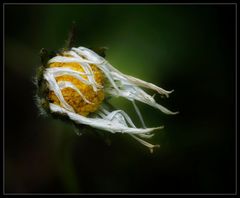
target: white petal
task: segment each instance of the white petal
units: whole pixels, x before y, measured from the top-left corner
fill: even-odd
[[[138,136],[142,138],[149,139],[153,137],[155,135],[153,134],[138,134]]]
[[[98,55],[98,54],[91,50],[87,48],[83,47],[79,47],[77,48],[72,48],[72,49],[77,51],[77,52],[83,56],[84,56],[90,61],[92,61],[96,63],[97,64],[102,64],[105,60],[104,58]]]
[[[107,131],[114,133],[121,132],[119,133],[138,134],[142,134],[151,132],[158,129],[160,129],[163,127],[148,128],[144,129],[140,128],[136,128],[128,127],[117,121],[116,120],[112,121],[106,119],[94,118],[88,118],[72,112],[68,111],[65,109],[59,106],[52,103],[50,103],[50,110],[53,112],[62,114],[66,114],[70,119],[79,124],[89,125],[90,126],[99,129]]]
[[[113,121],[115,119],[121,119],[121,122],[125,124],[125,126],[128,126],[126,122],[127,120],[128,123],[131,127],[136,128],[136,127],[130,118],[124,111],[120,110],[116,110],[112,112],[110,112],[104,117],[107,119],[111,121]],[[122,121],[123,119],[124,121],[124,122]],[[125,118],[126,120],[125,122]]]
[[[74,50],[78,52],[80,54],[84,56],[90,61],[95,62],[95,64],[105,66],[103,67],[108,68],[109,71],[112,71],[117,73],[123,76],[129,80],[129,82],[133,83],[136,85],[154,90],[158,92],[160,94],[166,95],[168,97],[171,92],[172,94],[173,90],[169,91],[165,90],[164,89],[153,84],[142,80],[129,75],[126,75],[121,72],[114,67],[102,57],[93,51],[87,48],[83,47],[79,47],[77,48],[72,48],[72,50]]]
[[[46,71],[50,72],[52,74],[57,75],[55,76],[61,75],[62,72],[69,72],[70,74],[72,73],[80,75],[89,76],[87,75],[92,75],[94,74],[84,72],[80,72],[72,69],[73,68],[67,67],[50,67],[52,68],[47,68]]]
[[[93,89],[96,93],[97,89],[97,87],[99,88],[103,88],[103,86],[102,86],[96,82],[93,71],[92,70],[92,69],[88,63],[81,63],[81,65],[87,74],[88,73],[93,74],[90,76],[88,76],[88,79],[91,84],[92,84],[93,88]]]
[[[55,95],[56,95],[60,102],[64,107],[65,108],[70,111],[73,112],[74,112],[74,110],[65,100],[57,83],[55,79],[52,74],[48,73],[50,72],[45,72],[44,75],[44,79],[47,80],[49,85],[49,89],[54,91]]]
[[[72,51],[68,51],[63,53],[65,54],[63,55],[69,55],[75,58],[82,58],[80,57],[79,56],[76,52]]]
[[[93,104],[92,102],[88,101],[84,95],[82,93],[75,85],[68,81],[58,81],[59,88],[62,89],[66,88],[70,88],[74,90],[82,97],[85,102],[89,104]]]
[[[84,63],[84,62],[86,63],[95,64],[95,62],[83,59],[78,57],[79,58],[73,57],[57,56],[54,57],[48,61],[48,64],[58,62],[63,63],[61,62],[66,63],[75,62],[80,63]]]
[[[129,81],[139,86],[154,90],[158,92],[160,94],[166,95],[166,97],[169,97],[169,94],[173,92],[174,90],[169,91],[165,90],[164,89],[153,84],[142,80],[134,77],[133,76],[125,75],[124,75]]]
[[[147,128],[143,118],[139,109],[136,104],[134,100],[132,100],[133,105],[136,112],[142,124],[143,128]]]
[[[73,48],[71,49],[75,51],[70,51],[66,53],[78,59],[79,62],[81,62],[81,65],[84,70],[86,73],[90,73],[91,75],[92,76],[88,76],[88,81],[92,83],[93,89],[96,93],[97,89],[97,87],[100,88],[104,88],[96,82],[95,79],[92,69],[88,63],[88,59],[86,63],[86,59],[85,59],[80,56],[82,54],[80,54],[78,49],[77,48]]]
[[[130,134],[132,137],[142,144],[149,148],[151,153],[153,153],[153,148],[158,148],[161,146],[159,145],[154,145],[147,142],[137,137],[136,135]]]
[[[112,78],[110,74],[110,71],[108,65],[107,67],[107,62],[104,58],[100,56],[96,53],[93,51],[89,49],[84,47],[80,47],[76,48],[72,47],[74,48],[70,49],[78,53],[79,55],[84,56],[85,60],[89,61],[96,65],[98,68],[102,70],[102,71],[105,75],[116,90],[118,90],[118,88],[116,84]]]
[[[148,94],[142,90],[140,88],[129,85],[128,86],[124,85],[126,86],[122,86],[120,92],[119,90],[119,94],[116,90],[112,89],[106,89],[106,92],[112,95],[116,96],[120,96],[125,98],[131,101],[136,100],[137,100],[158,109],[164,113],[173,115],[179,113],[177,112],[173,112],[169,110],[161,105],[155,102],[155,100]]]
[[[150,89],[154,90],[158,92],[160,94],[166,95],[166,97],[169,97],[169,94],[173,92],[174,90],[169,91],[165,90],[164,89],[153,84],[142,80],[129,75],[124,74],[115,68],[108,62],[106,62],[105,66],[109,68],[110,70],[111,71],[112,71],[118,74],[123,77],[124,77],[130,82],[136,85]]]
[[[117,92],[119,92],[119,89],[116,83],[115,83],[110,71],[106,70],[108,69],[104,67],[105,66],[99,65],[97,66],[103,71],[105,75],[108,79]]]
[[[66,55],[70,55],[73,57],[66,57],[58,56],[53,58],[49,60],[49,63],[56,62],[75,62],[79,63],[84,70],[85,72],[86,73],[82,72],[78,72],[78,73],[83,75],[87,75],[88,79],[90,83],[93,87],[94,91],[97,91],[97,87],[99,88],[103,88],[102,86],[97,83],[96,83],[93,72],[91,68],[88,63],[93,63],[93,62],[85,60],[81,57],[75,52],[73,51],[68,51],[70,52],[65,52]],[[70,70],[72,70],[71,67]],[[64,68],[66,68],[65,66]],[[52,67],[51,69],[53,69]]]
[[[47,72],[51,73],[55,77],[66,75],[69,75],[73,77],[78,79],[80,81],[84,83],[85,84],[89,85],[93,84],[86,79],[81,76],[82,73],[68,68],[60,67],[62,68],[56,67],[53,68],[47,68],[46,71]]]

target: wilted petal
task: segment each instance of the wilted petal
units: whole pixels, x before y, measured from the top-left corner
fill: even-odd
[[[145,141],[142,139],[137,137],[136,135],[130,134],[132,137],[142,144],[149,148],[151,153],[153,153],[153,149],[155,148],[159,148],[161,146],[157,144],[157,145],[150,144],[150,143]]]
[[[94,64],[95,62],[83,59],[80,57],[70,57],[60,56],[56,56],[54,57],[47,62],[50,63],[48,64],[57,62],[62,63],[69,63],[74,62],[81,63],[86,62],[84,63]]]
[[[153,107],[158,109],[164,113],[173,115],[179,113],[177,112],[173,112],[164,107],[156,102],[153,97],[148,94],[141,89],[141,88],[130,85],[126,85],[122,86],[120,91],[118,92],[114,89],[107,89],[106,92],[112,95],[116,96],[120,96],[125,98],[131,101],[136,100],[149,105]]]
[[[129,81],[139,86],[154,90],[158,92],[160,94],[162,94],[166,96],[167,97],[169,97],[169,94],[173,92],[174,90],[169,91],[165,90],[164,89],[153,84],[142,80],[134,77],[133,76],[125,75],[124,75]]]
[[[63,106],[63,107],[72,112],[74,112],[74,109],[66,102],[58,85],[55,79],[52,74],[48,73],[50,72],[45,72],[44,75],[45,80],[49,81],[48,82],[49,89],[54,91],[55,94],[60,102]]]
[[[114,133],[119,133],[138,134],[142,134],[151,132],[158,129],[162,129],[162,127],[148,128],[144,129],[140,128],[136,128],[128,127],[122,123],[121,123],[116,119],[115,119],[111,121],[107,119],[95,118],[91,118],[85,117],[80,115],[66,110],[66,109],[52,103],[50,103],[50,110],[53,112],[62,114],[66,114],[70,119],[79,124],[89,125],[90,126],[99,129],[107,131]]]
[[[111,65],[110,63],[93,51],[87,48],[83,47],[79,47],[77,48],[72,48],[72,50],[76,51],[83,56],[89,61],[95,62],[96,65],[100,65],[105,68],[109,68],[107,69],[111,72],[115,72],[124,77],[130,82],[138,86],[139,86],[154,90],[158,92],[160,94],[166,95],[168,97],[171,92],[172,94],[173,90],[169,91],[165,90],[164,89],[153,84],[142,80],[129,75],[124,74]]]
[[[80,72],[74,70],[69,68],[55,67],[53,68],[47,68],[45,73],[49,73],[53,75],[55,77],[66,75],[69,75],[73,77],[78,79],[80,81],[84,83],[84,84],[91,85],[92,83],[87,80],[80,75],[90,75],[92,74],[88,74]]]
[[[59,81],[58,83],[59,87],[61,90],[65,88],[70,88],[76,91],[82,98],[86,103],[91,104],[93,103],[89,101],[88,101],[84,95],[82,93],[75,85],[68,81]]]
[[[93,51],[87,48],[83,47],[80,47],[76,48],[71,48],[74,50],[79,53],[79,54],[83,56],[88,60],[94,62],[96,63],[94,64],[101,64],[105,62],[105,59]]]
[[[138,86],[144,87],[150,89],[157,91],[160,94],[162,94],[166,96],[167,97],[169,97],[169,94],[173,92],[174,90],[169,91],[165,90],[164,89],[153,84],[142,80],[129,75],[124,74],[112,66],[110,63],[106,62],[104,65],[106,66],[104,67],[110,68],[108,69],[112,72],[118,73],[117,74],[123,78],[127,79],[127,81],[132,83]]]

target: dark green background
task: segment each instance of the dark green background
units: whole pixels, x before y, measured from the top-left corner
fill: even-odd
[[[5,188],[6,192],[45,193],[79,192],[90,193],[144,193],[233,193],[235,189],[235,5],[186,5],[5,5],[5,67]],[[59,121],[41,117],[34,103],[34,88],[32,80],[35,70],[40,63],[39,51],[43,47],[50,50],[56,50],[64,46],[72,21],[76,22],[78,29],[77,46],[93,47],[108,46],[107,60],[123,72],[153,83],[168,90],[175,89],[168,100],[156,95],[156,101],[174,111],[180,111],[180,115],[172,116],[166,115],[149,106],[138,103],[148,126],[158,126],[164,124],[165,128],[157,133],[152,142],[161,144],[161,147],[152,154],[144,147],[128,136],[119,134],[110,136],[111,142],[110,146],[92,130],[87,131],[87,135],[77,136],[71,127]],[[122,99],[113,101],[115,107],[125,109],[140,127],[139,122],[130,103]]]

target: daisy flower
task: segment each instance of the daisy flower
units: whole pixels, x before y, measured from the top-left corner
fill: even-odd
[[[83,47],[72,47],[71,49],[62,51],[49,59],[41,70],[37,83],[39,89],[37,98],[38,106],[42,107],[51,114],[63,116],[77,124],[86,125],[99,129],[113,133],[124,133],[128,134],[142,144],[148,147],[152,153],[154,147],[159,147],[159,145],[153,145],[145,140],[153,136],[152,132],[163,128],[163,126],[148,128],[145,124],[144,120],[135,102],[139,101],[155,108],[166,114],[175,114],[178,112],[173,112],[164,107],[156,102],[154,98],[144,91],[143,88],[151,89],[162,95],[168,96],[173,91],[167,91],[153,84],[131,76],[124,74],[116,68],[111,65],[107,60],[90,49]],[[122,97],[132,102],[134,108],[142,124],[141,129],[136,126],[126,112],[120,109],[112,110],[108,110],[106,96],[108,95],[115,97]]]

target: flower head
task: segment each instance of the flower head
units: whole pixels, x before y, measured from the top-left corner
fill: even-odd
[[[156,102],[154,98],[145,92],[142,88],[146,88],[151,89],[167,97],[173,91],[167,91],[151,83],[146,82],[137,78],[124,74],[115,68],[105,59],[90,49],[83,47],[73,47],[69,50],[66,50],[60,53],[48,60],[47,65],[42,72],[42,81],[46,83],[45,97],[44,101],[47,101],[50,112],[55,114],[64,115],[76,123],[86,125],[113,133],[126,133],[130,135],[138,141],[149,148],[151,152],[154,147],[159,147],[159,145],[154,145],[149,143],[144,140],[153,136],[152,131],[163,128],[163,126],[151,128],[147,128],[145,124],[142,116],[135,102],[136,100],[156,108],[166,114],[175,114],[178,112],[173,112],[164,107]],[[142,124],[142,128],[137,128],[129,116],[122,110],[117,110],[111,111],[105,107],[105,94],[115,97],[122,97],[130,101],[131,101]]]

